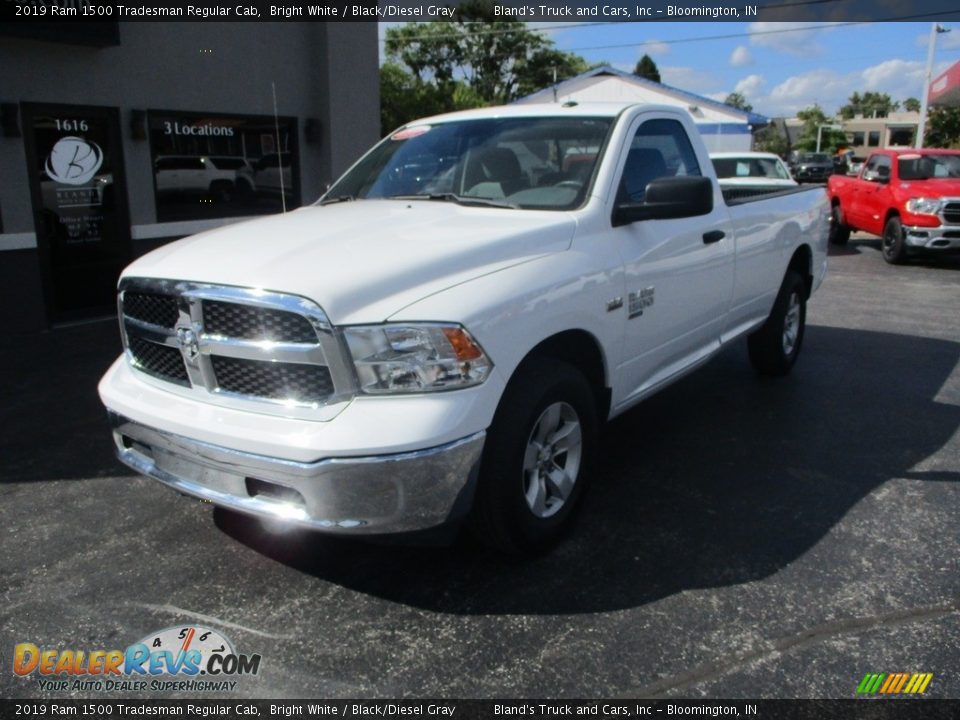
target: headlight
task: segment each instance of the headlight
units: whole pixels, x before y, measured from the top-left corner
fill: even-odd
[[[343,331],[355,365],[361,392],[376,394],[397,393],[414,393],[464,388],[482,383],[487,377],[493,365],[482,349],[460,325],[430,324],[390,324],[386,325],[346,327]]]
[[[909,213],[916,214],[936,215],[940,206],[940,200],[935,198],[930,199],[926,198],[912,198],[906,202],[905,208]]]

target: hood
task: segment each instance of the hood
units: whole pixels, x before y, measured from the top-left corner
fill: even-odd
[[[914,198],[919,197],[934,198],[945,197],[956,198],[960,197],[960,179],[930,179],[928,180],[901,180],[898,186],[899,191],[906,198]]]
[[[195,235],[164,246],[133,262],[122,275],[241,286],[301,295],[318,302],[335,324],[380,322],[413,302],[462,282],[569,247],[577,221],[569,213],[460,206],[452,202],[367,200],[304,208],[288,213],[236,224]]]

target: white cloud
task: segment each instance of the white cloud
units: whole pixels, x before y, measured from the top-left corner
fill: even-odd
[[[886,92],[897,98],[905,87],[915,87],[918,94],[922,89],[926,66],[925,62],[893,59],[865,69],[861,74],[865,89]]]
[[[819,29],[817,24],[802,22],[752,22],[749,27],[751,45],[768,48],[794,55],[807,57],[823,53],[823,48],[814,41]]]
[[[656,60],[656,56],[661,56],[669,54],[672,46],[662,41],[652,39],[648,41],[645,41],[639,45],[639,53],[638,60],[643,54],[647,54]]]
[[[749,50],[746,46],[738,46],[733,51],[729,59],[729,64],[734,67],[742,67],[750,65],[753,63],[753,58]]]
[[[735,86],[734,91],[742,94],[753,105],[753,99],[762,96],[762,91],[765,81],[763,77],[757,74],[753,74],[741,79]]]
[[[903,102],[907,97],[921,97],[926,63],[914,60],[892,59],[858,70],[842,73],[830,68],[821,68],[790,77],[773,87],[768,94],[752,95],[748,89],[749,83],[753,83],[757,89],[762,91],[762,84],[751,80],[752,75],[738,82],[738,90],[746,95],[757,112],[771,116],[794,115],[797,111],[816,103],[829,115],[835,113],[848,99],[853,92],[871,91],[889,94],[894,101]],[[934,76],[946,69],[949,63],[943,62],[935,66]]]
[[[954,29],[950,32],[937,35],[936,50],[951,50],[960,48],[960,29]],[[930,36],[928,32],[923,34],[916,36],[915,42],[918,47],[928,48]]]

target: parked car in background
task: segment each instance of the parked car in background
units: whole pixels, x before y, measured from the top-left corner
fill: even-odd
[[[184,155],[157,156],[155,163],[155,179],[157,192],[161,194],[209,195],[213,200],[224,203],[231,202],[237,198],[253,194],[256,189],[253,169],[247,160],[241,157],[226,156]]]
[[[852,230],[860,230],[881,236],[883,257],[889,263],[902,263],[913,252],[960,250],[960,151],[939,149],[878,150],[869,157],[858,178],[835,176],[829,180],[828,189],[831,205],[831,243],[845,244]]]
[[[798,183],[793,179],[787,167],[781,158],[774,153],[752,152],[717,152],[710,155],[720,186],[724,188],[762,188],[767,189],[796,187]]]
[[[813,182],[826,182],[834,173],[834,165],[832,157],[826,153],[802,152],[796,154],[790,168],[793,177],[798,183]]]
[[[256,169],[254,177],[258,191],[265,194],[279,195],[282,190],[285,195],[290,196],[293,191],[292,187],[291,154],[285,151],[284,153],[271,153],[263,156],[256,163]]]

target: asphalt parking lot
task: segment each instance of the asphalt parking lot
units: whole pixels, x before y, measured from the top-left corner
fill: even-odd
[[[855,236],[848,247],[831,255],[829,277],[810,305],[804,350],[794,373],[786,380],[760,380],[751,372],[742,342],[705,367],[611,424],[606,431],[601,469],[571,536],[548,556],[510,563],[463,542],[446,549],[384,546],[300,534],[272,535],[125,471],[114,459],[95,384],[120,347],[115,322],[94,323],[6,341],[0,351],[4,382],[0,444],[0,697],[145,697],[150,693],[47,692],[11,672],[13,647],[24,642],[57,649],[121,649],[156,630],[187,623],[219,629],[241,652],[262,654],[259,676],[243,678],[232,695],[252,697],[587,697],[850,698],[866,672],[931,672],[930,697],[960,697],[960,262],[939,260],[892,268],[882,261],[876,239]]]

